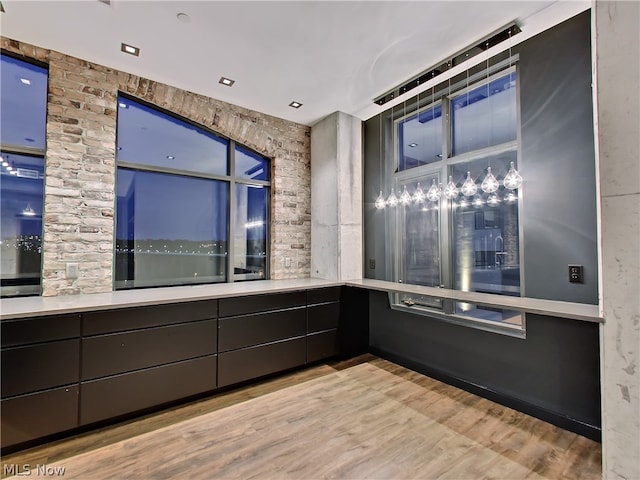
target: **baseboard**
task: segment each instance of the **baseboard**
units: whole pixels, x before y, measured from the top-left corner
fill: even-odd
[[[510,408],[532,416],[595,441],[601,442],[601,428],[548,410],[539,406],[521,400],[473,383],[403,357],[374,347],[370,347],[370,353],[387,360],[442,382],[456,387]]]

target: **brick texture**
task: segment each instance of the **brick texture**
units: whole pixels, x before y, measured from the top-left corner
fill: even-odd
[[[310,269],[311,210],[310,205],[310,127],[284,120],[123,72],[118,71],[53,51],[0,37],[0,45],[4,50],[49,63],[49,76],[43,253],[43,296],[89,293],[112,291],[114,236],[116,108],[119,90],[175,113],[236,141],[272,159],[271,218],[271,279],[308,277]],[[79,262],[79,279],[71,280],[64,277],[67,262]],[[284,260],[291,258],[291,266],[286,269]]]

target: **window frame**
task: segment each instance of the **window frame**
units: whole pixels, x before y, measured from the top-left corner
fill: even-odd
[[[42,223],[40,263],[40,267],[38,281],[37,285],[33,284],[21,284],[0,286],[0,298],[8,298],[26,296],[38,296],[42,295],[43,288],[42,284],[43,272],[44,226],[45,189],[46,185],[46,155],[47,147],[46,128],[49,102],[45,97],[45,113],[44,117],[45,129],[45,144],[44,148],[31,147],[22,145],[3,143],[0,139],[0,152],[3,154],[13,154],[27,156],[42,159],[43,168],[42,209]],[[0,49],[0,55],[8,57],[46,70],[47,86],[49,82],[49,66],[47,63],[2,49]]]
[[[178,168],[159,167],[118,160],[116,151],[116,175],[120,167],[135,171],[152,172],[187,177],[221,181],[228,185],[228,198],[226,232],[227,236],[226,267],[225,282],[208,282],[181,284],[185,286],[200,285],[213,285],[245,281],[266,280],[270,278],[271,242],[271,219],[273,158],[264,155],[247,146],[194,121],[127,93],[118,90],[118,98],[123,98],[143,105],[162,114],[172,117],[216,136],[228,142],[227,149],[227,167],[228,175],[196,172],[192,170],[182,170]],[[236,184],[259,186],[267,189],[266,202],[266,241],[264,278],[259,279],[241,278],[241,274],[234,274],[234,267],[235,249],[233,239],[233,234],[235,230],[236,198]],[[236,146],[251,152],[266,160],[268,164],[268,180],[257,180],[241,177],[236,177],[235,172],[236,163],[235,158]],[[163,288],[171,285],[144,286],[125,288],[116,288],[116,271],[114,267],[112,282],[114,290],[132,290],[144,288]],[[115,247],[117,230],[114,223],[114,243],[113,258],[116,265],[116,251]],[[117,222],[118,215],[116,210],[113,222]],[[117,199],[117,190],[114,195]]]
[[[408,112],[406,107],[390,111],[390,117],[386,124],[391,129],[392,169],[387,176],[388,190],[394,188],[396,195],[400,194],[403,185],[421,179],[435,176],[441,185],[445,185],[453,166],[508,152],[515,152],[520,166],[522,157],[521,146],[521,123],[519,57],[515,55],[471,75],[467,71],[467,77],[448,86],[441,84],[434,87],[433,94],[424,96],[424,104],[420,104],[422,99],[411,99],[414,103]],[[451,112],[452,99],[501,77],[515,73],[516,117],[516,139],[499,144],[453,155],[453,124]],[[400,171],[401,151],[399,143],[399,130],[403,121],[425,110],[435,108],[442,104],[442,158],[437,161]],[[526,337],[526,314],[521,312],[521,325],[514,325],[462,315],[455,312],[455,300],[440,299],[441,307],[412,304],[410,298],[404,298],[402,293],[389,292],[389,301],[392,309],[428,316],[456,324],[522,338]],[[440,252],[441,288],[455,289],[454,266],[454,242],[452,202],[443,198],[438,201],[440,228]],[[393,215],[386,215],[387,229],[386,243],[391,246],[390,266],[394,281],[402,283],[404,226],[399,212]],[[525,297],[523,223],[521,219],[523,195],[519,189],[517,202],[518,208],[518,228],[520,296]],[[420,186],[426,192],[430,184]]]

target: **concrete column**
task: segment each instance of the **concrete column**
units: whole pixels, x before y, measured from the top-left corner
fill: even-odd
[[[363,242],[362,237],[362,132],[361,120],[341,112],[337,112],[322,120],[311,128],[311,277],[342,281],[362,277]]]
[[[640,231],[640,165],[638,133],[640,129],[639,113],[640,109],[639,87],[640,3],[633,1],[605,1],[595,0],[594,38],[596,101],[596,125],[601,211],[601,302],[605,322],[601,329],[601,371],[603,438],[603,479],[640,479]]]

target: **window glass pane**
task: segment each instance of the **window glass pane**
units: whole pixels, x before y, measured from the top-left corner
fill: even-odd
[[[438,161],[442,159],[442,109],[440,104],[424,110],[403,120],[399,124],[399,170],[404,170],[431,163]]]
[[[453,120],[452,139],[453,153],[455,155],[508,142],[516,139],[517,132],[516,99],[516,74],[514,72],[500,77],[452,98],[452,116]]]
[[[483,193],[478,187],[478,194],[473,197],[460,197],[454,202],[452,215],[453,225],[454,289],[515,296],[520,296],[519,229],[517,191],[508,191],[501,185],[497,192],[490,194]],[[479,187],[487,171],[487,165],[491,166],[492,172],[500,182],[507,173],[511,161],[516,162],[517,158],[516,151],[451,166],[451,172],[454,181],[461,185],[468,170]],[[463,303],[456,303],[456,313],[481,319],[504,322],[520,322],[520,315],[516,312],[504,311]]]
[[[238,146],[236,146],[235,153],[235,177],[242,178],[269,181],[268,168],[269,164],[268,160],[249,150]]]
[[[267,228],[268,188],[250,185],[236,184],[236,204],[234,242],[234,278],[238,280],[265,279],[267,251]]]
[[[116,263],[116,289],[150,286],[221,282],[226,281],[226,267],[228,216],[228,182],[119,168],[117,176]]]
[[[0,123],[2,127],[0,131],[0,140],[4,146],[8,145],[44,149],[45,143],[47,92],[47,69],[7,56],[2,54],[0,69],[0,102]]]
[[[2,153],[2,163],[0,167],[0,197],[1,201],[0,248],[1,282],[3,296],[12,295],[35,294],[40,293],[42,229],[44,158]]]
[[[119,100],[117,134],[117,161],[127,162],[166,169],[174,169],[207,174],[228,175],[228,141],[209,132],[169,115],[120,96]]]

